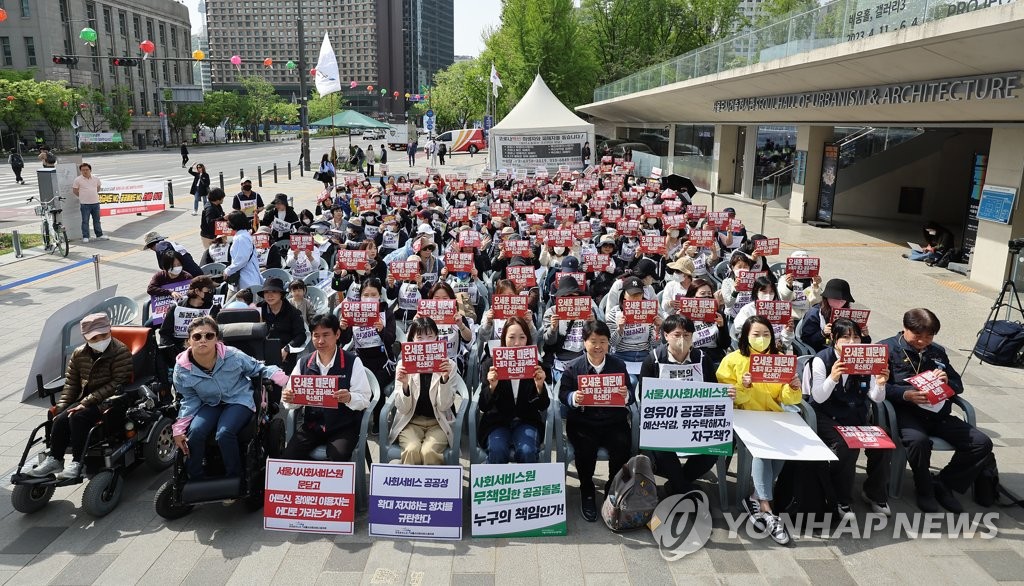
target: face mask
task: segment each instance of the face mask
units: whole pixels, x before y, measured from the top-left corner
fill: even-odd
[[[670,229],[669,234],[672,238],[677,238],[681,235],[679,230],[671,230]]]
[[[759,292],[757,296],[758,300],[767,301],[775,300],[774,299],[774,295],[770,293],[766,292]]]
[[[461,193],[457,195],[457,197],[458,199],[463,200],[465,199],[465,194]]]
[[[680,273],[670,273],[665,276],[667,281],[681,282],[682,280],[682,274]]]
[[[670,345],[677,355],[688,355],[690,351],[692,343],[692,339],[680,338],[671,340]]]
[[[553,248],[555,255],[560,256],[564,255],[566,250],[565,247],[555,247]]]
[[[767,336],[749,336],[748,341],[750,348],[757,352],[764,352],[768,348],[771,341],[771,338]]]
[[[651,226],[653,226],[657,223],[657,219],[655,218],[648,218],[647,220],[647,224]]]
[[[183,270],[181,266],[177,266],[179,267],[174,267],[169,270],[168,273],[172,276],[178,276],[182,271]]]
[[[98,342],[88,342],[88,346],[95,351],[101,353],[107,349],[110,344],[112,338],[108,338]]]
[[[311,225],[312,221],[308,219],[304,219],[303,222],[303,224],[307,226]]]

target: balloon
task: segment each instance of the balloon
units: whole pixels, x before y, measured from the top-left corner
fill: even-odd
[[[164,112],[160,112],[159,115],[159,117],[163,117],[165,116]]]
[[[387,94],[387,92],[386,88],[381,88],[380,91],[380,95],[383,96]]]
[[[265,58],[263,61],[263,65],[268,68],[272,68],[273,62],[272,58]]]
[[[6,99],[10,102],[14,101],[16,99],[15,96],[11,95],[8,95]]]
[[[240,65],[242,61],[241,57],[238,55],[233,55],[230,59],[231,64],[236,66],[236,67]]]
[[[397,99],[399,96],[400,95],[398,91],[394,91],[393,93],[393,97]]]
[[[286,69],[290,70],[294,70],[297,66],[295,62],[291,60],[289,60],[286,64]]]
[[[147,55],[152,54],[155,50],[155,45],[152,41],[147,39],[141,42],[139,46],[140,50]]]
[[[97,33],[94,29],[86,27],[81,30],[79,35],[80,39],[90,46],[94,46],[95,43],[98,37]]]
[[[4,22],[7,18],[8,16],[6,10],[2,9],[0,9],[0,22]]]
[[[368,85],[367,87],[367,91],[372,92],[374,88],[372,85]]]
[[[192,52],[192,58],[196,61],[201,61],[205,59],[205,53],[201,50],[198,49]]]
[[[146,116],[151,116],[152,114],[152,112],[151,111],[147,111],[146,114]]]
[[[404,97],[407,99],[411,98],[412,96],[411,94],[407,92]]]
[[[63,107],[67,108],[69,105],[70,104],[66,101],[63,101],[62,104]]]
[[[311,68],[309,71],[309,72],[311,76],[315,76],[316,74],[316,68]]]
[[[128,111],[129,115],[134,115],[134,109],[129,109]]]
[[[85,109],[89,106],[87,105],[88,104],[82,103],[79,105],[80,109]]]
[[[353,81],[350,82],[350,87],[351,89],[355,89],[356,88],[358,84],[357,82],[353,80]]]

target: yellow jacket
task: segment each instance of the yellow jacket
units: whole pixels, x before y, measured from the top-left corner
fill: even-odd
[[[742,384],[742,376],[750,370],[750,358],[737,350],[728,354],[722,361],[716,373],[719,383],[735,385],[736,389],[735,407],[741,409],[763,411],[782,411],[781,405],[793,405],[800,404],[802,397],[801,389],[792,389],[788,384],[780,383],[752,383],[751,388],[745,388]]]

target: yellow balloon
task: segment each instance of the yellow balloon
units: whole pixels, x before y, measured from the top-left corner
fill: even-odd
[[[192,56],[193,59],[197,61],[201,61],[205,59],[205,53],[201,50],[196,49],[198,50],[193,51]]]
[[[45,101],[41,98],[37,98],[36,103],[38,105],[42,105],[44,102]]]

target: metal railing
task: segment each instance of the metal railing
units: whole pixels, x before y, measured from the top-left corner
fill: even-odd
[[[760,179],[761,187],[759,200],[763,201],[765,198],[767,183],[771,180],[773,186],[772,197],[767,199],[776,199],[780,196],[779,193],[780,184],[783,178],[791,175],[796,164],[790,164]]]

